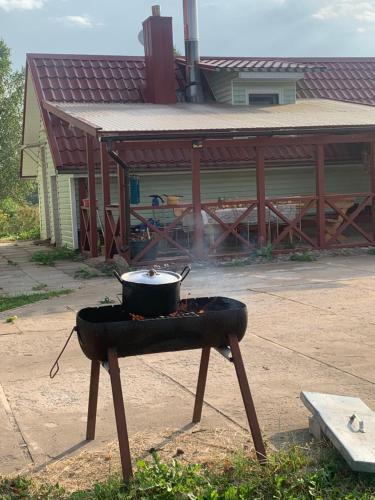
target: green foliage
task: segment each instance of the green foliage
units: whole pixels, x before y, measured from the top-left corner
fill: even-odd
[[[95,484],[90,490],[67,493],[56,485],[35,486],[27,479],[20,477],[10,480],[0,480],[0,498],[4,499],[57,500],[139,500],[239,500],[256,499],[260,500],[283,499],[298,500],[323,499],[369,500],[375,498],[375,475],[352,472],[334,449],[306,448],[295,446],[270,455],[266,464],[262,467],[254,458],[250,458],[241,453],[226,461],[224,468],[210,469],[197,465],[184,465],[176,460],[169,464],[162,463],[156,455],[152,462],[139,461],[132,481],[125,485],[118,476],[109,477],[107,481]]]
[[[3,40],[0,38],[0,201],[9,196],[20,203],[31,202],[35,199],[36,185],[35,181],[27,181],[19,179],[20,157],[20,151],[22,139],[22,115],[24,83],[24,70],[16,71],[12,70],[10,50]]]
[[[212,489],[208,474],[204,473],[199,465],[182,465],[177,461],[174,460],[170,466],[161,462],[158,457],[154,454],[154,461],[150,463],[143,461],[138,462],[134,481],[131,485],[126,498],[132,499],[145,498],[152,498],[156,500],[173,500],[177,498],[181,498],[192,499],[202,497],[207,492]],[[216,498],[209,496],[205,498]]]
[[[262,257],[269,261],[271,261],[273,257],[273,247],[271,243],[268,243],[268,244],[258,250],[257,250],[256,254],[258,257]]]
[[[0,312],[11,309],[17,308],[22,306],[51,298],[69,294],[73,290],[67,289],[62,290],[28,294],[23,294],[15,296],[0,296]]]
[[[11,198],[8,197],[0,202],[0,238],[17,239],[37,239],[40,237],[39,226],[39,214],[38,207],[19,202]]]
[[[291,261],[310,262],[316,260],[315,258],[310,251],[306,250],[302,252],[297,252],[291,255],[290,258]]]
[[[375,255],[375,248],[369,248],[367,253],[371,255]]]
[[[56,261],[66,260],[70,260],[74,261],[81,260],[81,256],[79,255],[78,251],[70,249],[65,246],[49,250],[42,250],[34,252],[30,261],[38,263],[42,265],[46,265],[53,266]]]
[[[99,275],[96,271],[88,269],[88,268],[83,267],[81,268],[75,272],[74,277],[77,279],[91,279],[99,276]]]

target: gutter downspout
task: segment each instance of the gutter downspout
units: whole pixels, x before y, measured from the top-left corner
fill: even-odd
[[[107,151],[109,155],[115,162],[118,165],[124,170],[124,189],[126,205],[125,208],[125,241],[123,242],[124,246],[121,250],[125,253],[130,252],[131,222],[130,213],[129,190],[129,167],[127,163],[119,157],[117,153],[113,151],[113,147],[112,142],[108,142],[106,146],[107,146]]]

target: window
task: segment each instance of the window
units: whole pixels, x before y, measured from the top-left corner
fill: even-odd
[[[249,94],[249,104],[255,106],[259,106],[274,105],[279,104],[279,94],[266,94],[260,93],[258,94]]]

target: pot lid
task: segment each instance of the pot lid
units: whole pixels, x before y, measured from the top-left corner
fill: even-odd
[[[177,273],[170,271],[157,271],[154,269],[147,270],[143,270],[135,271],[123,274],[121,277],[122,280],[131,283],[143,284],[154,285],[158,285],[176,283],[181,281],[181,276]]]

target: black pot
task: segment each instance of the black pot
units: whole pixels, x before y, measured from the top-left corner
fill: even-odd
[[[180,290],[182,282],[190,272],[190,267],[186,265],[181,274],[169,271],[143,270],[126,273],[120,276],[115,270],[114,275],[122,285],[122,290],[123,306],[127,312],[147,317],[156,317],[169,315],[177,310],[180,302]]]

